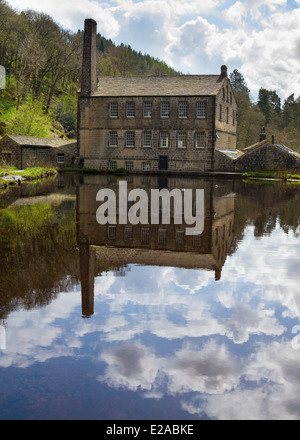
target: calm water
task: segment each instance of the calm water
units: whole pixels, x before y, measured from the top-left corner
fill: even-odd
[[[100,226],[96,221],[96,192],[103,187],[117,191],[119,179],[112,176],[60,176],[59,178],[11,189],[0,198],[0,419],[100,419],[105,420],[300,419],[300,186],[257,182],[147,177],[128,177],[128,189],[142,188],[149,192],[151,188],[204,189],[204,230],[201,236],[185,236],[183,225],[125,226]]]

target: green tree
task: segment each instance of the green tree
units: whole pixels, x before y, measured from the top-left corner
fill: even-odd
[[[281,102],[280,98],[277,94],[276,91],[270,91],[266,89],[262,88],[260,88],[258,96],[258,104],[259,108],[265,117],[265,124],[267,125],[274,121],[274,118],[280,114],[281,108]]]

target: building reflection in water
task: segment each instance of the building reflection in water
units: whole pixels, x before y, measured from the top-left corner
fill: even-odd
[[[201,235],[185,235],[185,228],[191,225],[185,225],[184,218],[182,224],[174,224],[174,208],[171,202],[171,221],[169,225],[157,224],[119,225],[117,212],[117,225],[98,225],[96,218],[96,212],[101,203],[96,201],[96,195],[100,188],[108,188],[113,189],[118,198],[119,180],[127,179],[113,176],[84,176],[77,190],[77,241],[80,252],[80,272],[82,288],[82,317],[90,317],[94,312],[94,277],[104,271],[115,270],[121,275],[125,273],[126,267],[131,264],[161,266],[211,270],[215,272],[215,279],[220,280],[221,272],[233,240],[235,194],[234,193],[234,182],[224,181],[219,187],[213,180],[187,179],[169,177],[127,176],[128,192],[134,188],[140,188],[146,190],[150,205],[150,190],[156,188],[160,189],[166,188],[170,191],[175,188],[183,189],[204,189],[204,229]]]

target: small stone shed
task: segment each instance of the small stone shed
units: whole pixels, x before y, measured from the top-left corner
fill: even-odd
[[[0,164],[4,164],[14,166],[21,170],[30,167],[41,166],[70,167],[76,165],[77,155],[77,144],[76,140],[71,140],[52,138],[42,138],[22,136],[5,135],[0,141]]]
[[[300,154],[293,150],[283,145],[273,144],[267,140],[263,141],[248,147],[241,151],[237,150],[235,152],[219,149],[215,153],[215,169],[218,171],[238,172],[257,171],[280,171],[284,170],[295,171],[300,171]]]

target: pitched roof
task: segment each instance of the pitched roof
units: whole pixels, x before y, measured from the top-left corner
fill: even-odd
[[[146,76],[124,77],[100,77],[98,87],[93,96],[179,96],[191,96],[216,95],[220,89],[224,78],[219,75],[178,75],[170,76],[165,75],[161,76]]]
[[[27,136],[20,136],[6,135],[3,139],[8,137],[16,143],[23,146],[32,147],[61,147],[65,145],[67,145],[71,143],[74,143],[74,140],[69,139],[53,138],[42,138]]]

